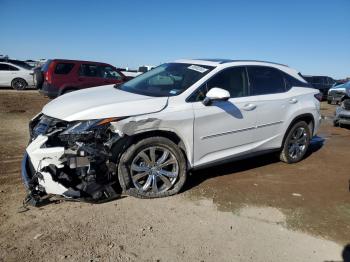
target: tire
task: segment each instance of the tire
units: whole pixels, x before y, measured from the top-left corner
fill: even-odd
[[[37,89],[41,89],[44,82],[44,78],[43,73],[40,68],[34,70],[35,86]]]
[[[283,146],[280,155],[280,160],[286,163],[294,163],[298,162],[303,159],[304,156],[308,149],[310,143],[311,137],[311,132],[309,127],[307,123],[303,121],[299,121],[292,126],[288,131],[284,140]]]
[[[157,198],[170,196],[178,193],[182,188],[186,181],[187,175],[187,169],[185,156],[179,147],[172,141],[164,137],[149,137],[131,145],[121,156],[118,166],[118,178],[123,191],[132,196],[140,198]],[[168,163],[171,163],[162,167],[161,166]],[[165,152],[169,153],[167,156]]]
[[[24,90],[28,85],[26,81],[24,79],[20,78],[16,78],[12,80],[11,85],[13,89],[18,90]]]

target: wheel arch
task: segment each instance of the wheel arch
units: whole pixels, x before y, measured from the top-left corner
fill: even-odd
[[[188,155],[191,151],[187,148],[183,140],[178,134],[173,131],[169,130],[160,130],[156,129],[158,130],[149,130],[133,134],[134,135],[126,135],[122,138],[120,143],[115,143],[114,148],[119,148],[118,151],[120,150],[120,154],[126,150],[130,145],[138,142],[143,139],[151,137],[156,137],[158,136],[167,138],[176,144],[180,149],[184,155],[185,158],[187,163],[188,167],[192,167],[190,160],[192,159]],[[121,144],[123,144],[122,148],[121,149]]]
[[[27,80],[22,77],[16,77],[12,79],[11,82],[11,87],[13,87],[13,82],[16,80],[23,80],[26,84],[27,87],[28,85],[28,84]]]
[[[285,132],[282,142],[281,147],[284,145],[285,140],[288,135],[289,130],[293,127],[294,124],[301,121],[305,121],[309,127],[311,132],[311,136],[312,138],[315,126],[315,121],[314,116],[310,113],[305,113],[297,116],[291,121],[288,127]]]

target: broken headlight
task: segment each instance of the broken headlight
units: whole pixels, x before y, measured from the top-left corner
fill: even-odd
[[[92,138],[96,136],[95,135],[96,131],[102,129],[106,127],[106,124],[108,124],[113,121],[117,121],[117,118],[109,118],[107,119],[103,119],[82,121],[76,122],[66,129],[66,130],[59,134],[59,138],[62,140],[67,141],[76,141],[87,140]]]

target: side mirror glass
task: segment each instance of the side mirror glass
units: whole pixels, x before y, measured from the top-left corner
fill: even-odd
[[[213,87],[208,91],[204,100],[203,99],[203,104],[207,106],[208,105],[209,105],[214,101],[225,101],[229,99],[230,98],[230,94],[228,91],[221,88],[215,87]]]

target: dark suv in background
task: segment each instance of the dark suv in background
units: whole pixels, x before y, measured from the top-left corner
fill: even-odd
[[[325,100],[327,99],[328,91],[336,81],[332,78],[327,76],[303,76],[303,78],[311,84],[313,88],[318,89],[322,94],[322,99]]]
[[[70,60],[54,59],[52,60],[48,60],[41,68],[34,71],[35,75],[35,84],[39,91],[50,98],[54,98],[63,94],[77,90],[92,87],[113,84],[119,84],[124,82],[126,78],[121,72],[111,65],[104,63],[88,61]]]

